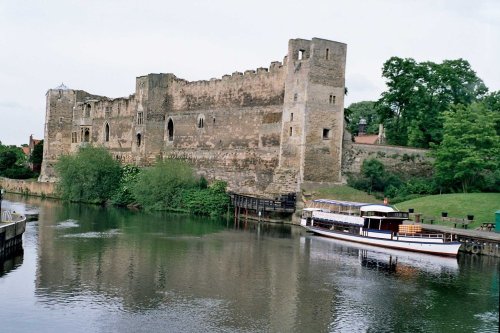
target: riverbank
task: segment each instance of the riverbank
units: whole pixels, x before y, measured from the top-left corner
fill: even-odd
[[[0,188],[3,188],[6,192],[25,195],[44,197],[58,198],[56,187],[56,183],[44,182],[39,182],[35,179],[22,180],[18,179],[11,179],[3,177],[0,177]]]

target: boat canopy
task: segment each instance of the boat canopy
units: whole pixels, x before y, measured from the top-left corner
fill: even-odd
[[[361,207],[360,206],[360,211],[363,212],[371,211],[372,212],[384,212],[382,213],[394,212],[396,211],[393,207],[385,205],[375,204],[369,204]]]
[[[312,201],[315,203],[319,203],[335,205],[341,206],[352,207],[361,207],[370,204],[365,203],[353,202],[336,200],[324,199],[317,199]]]

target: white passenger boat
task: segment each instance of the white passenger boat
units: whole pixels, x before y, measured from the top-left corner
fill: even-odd
[[[448,256],[456,256],[460,247],[461,243],[453,240],[453,234],[436,233],[430,231],[423,233],[420,225],[404,224],[409,218],[409,212],[399,212],[391,206],[378,204],[371,204],[323,199],[313,200],[311,206],[303,209],[301,224],[306,229],[318,235],[366,244],[402,250]]]

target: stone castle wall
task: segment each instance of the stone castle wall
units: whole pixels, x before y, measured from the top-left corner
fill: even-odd
[[[205,81],[188,82],[171,74],[151,74],[137,78],[135,93],[125,98],[113,99],[89,94],[83,91],[66,89],[50,89],[47,94],[44,159],[40,181],[55,181],[56,177],[53,166],[61,154],[74,153],[81,146],[90,144],[105,146],[114,157],[124,163],[134,163],[138,165],[152,165],[157,159],[180,158],[190,161],[199,173],[210,179],[222,179],[228,181],[230,189],[242,193],[269,195],[299,191],[301,182],[311,180],[340,181],[343,122],[343,108],[346,44],[315,38],[311,40],[294,39],[289,41],[288,52],[283,62],[272,62],[269,68],[260,68]]]

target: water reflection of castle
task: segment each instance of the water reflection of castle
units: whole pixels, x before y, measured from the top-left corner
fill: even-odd
[[[88,297],[90,302],[95,297],[108,299],[128,310],[174,309],[185,306],[197,309],[199,304],[210,309],[215,312],[224,312],[223,318],[212,315],[205,324],[226,327],[253,326],[257,320],[270,331],[325,331],[330,314],[313,315],[316,305],[326,306],[332,302],[332,298],[301,284],[299,271],[304,269],[303,255],[296,246],[291,248],[290,227],[283,232],[284,238],[276,237],[276,230],[269,230],[269,225],[247,225],[247,230],[220,225],[214,232],[195,235],[181,232],[171,234],[173,229],[155,230],[155,221],[134,221],[129,215],[108,211],[106,215],[97,208],[82,206],[71,208],[61,206],[44,210],[40,217],[38,260],[36,292],[40,302],[64,304],[69,296]],[[96,237],[92,226],[105,221],[120,231],[109,237],[102,226],[102,237]],[[62,222],[69,218],[77,219],[78,230],[60,228]],[[176,225],[178,229],[190,222],[163,221],[164,225]],[[312,314],[306,322],[297,320],[299,312]],[[66,237],[73,234],[83,237]],[[183,319],[194,321],[195,317]]]

